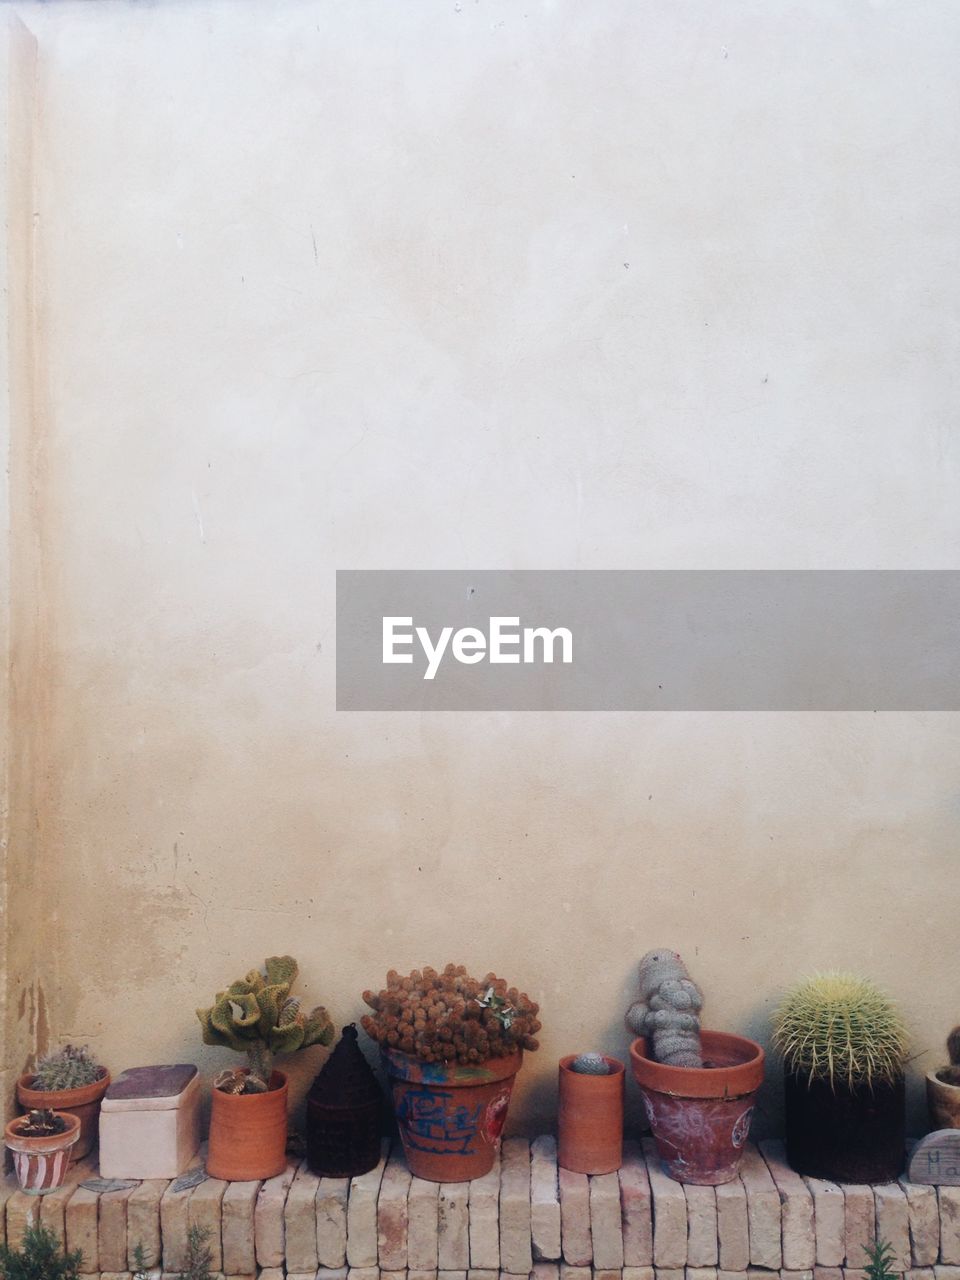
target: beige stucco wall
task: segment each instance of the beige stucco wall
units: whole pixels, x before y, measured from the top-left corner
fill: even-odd
[[[611,568],[956,567],[960,551],[957,256],[960,9],[950,3],[517,3],[110,3],[16,5],[39,44],[38,224],[43,470],[33,522],[42,557],[38,800],[48,889],[38,971],[54,1040],[89,1040],[112,1067],[193,1058],[211,1072],[227,1055],[201,1048],[193,1008],[268,952],[297,954],[305,993],[348,1022],[388,968],[455,960],[501,972],[543,1003],[543,1050],[525,1068],[514,1120],[548,1124],[557,1057],[591,1045],[622,1053],[636,961],[650,945],[676,945],[707,992],[707,1023],[766,1037],[768,1014],[785,984],[816,967],[849,966],[873,975],[904,1003],[915,1038],[914,1090],[956,1018],[959,719],[945,715],[337,715],[334,710],[334,570],[339,567]]]

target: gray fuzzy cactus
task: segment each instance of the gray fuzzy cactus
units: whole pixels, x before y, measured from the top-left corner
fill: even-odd
[[[103,1076],[105,1070],[96,1060],[86,1046],[76,1047],[67,1043],[63,1048],[40,1059],[36,1068],[32,1087],[40,1091],[62,1091],[80,1088],[93,1083]]]
[[[640,998],[627,1010],[626,1023],[636,1036],[647,1038],[653,1059],[662,1064],[683,1067],[702,1067],[699,1012],[703,1003],[703,994],[692,980],[679,954],[664,948],[657,948],[648,952],[640,962],[639,971]]]
[[[599,1075],[608,1075],[612,1070],[602,1054],[594,1052],[587,1052],[577,1056],[570,1065],[570,1069],[574,1072],[582,1074]]]

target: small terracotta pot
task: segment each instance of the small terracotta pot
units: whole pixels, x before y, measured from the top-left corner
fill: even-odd
[[[71,1161],[81,1160],[90,1152],[97,1140],[99,1116],[102,1099],[111,1082],[110,1073],[103,1067],[101,1076],[91,1084],[74,1089],[42,1091],[32,1087],[34,1073],[26,1073],[20,1077],[17,1086],[17,1101],[24,1111],[47,1108],[77,1116],[80,1121],[80,1134],[71,1154]]]
[[[571,1070],[576,1055],[570,1055],[561,1059],[559,1065],[558,1160],[560,1167],[576,1172],[588,1174],[603,1174],[617,1171],[622,1163],[624,1092],[625,1069],[623,1063],[614,1058],[603,1056],[611,1071],[605,1075],[581,1073]]]
[[[397,1050],[380,1049],[390,1080],[401,1139],[411,1173],[423,1180],[442,1182],[468,1181],[490,1172],[498,1149],[515,1076],[522,1063],[522,1051],[474,1065],[426,1063]]]
[[[264,1180],[282,1173],[286,1167],[287,1113],[288,1092],[287,1077],[282,1071],[274,1070],[271,1075],[269,1091],[260,1094],[230,1095],[216,1088],[212,1089],[212,1099],[208,1154],[206,1165],[208,1175],[213,1178],[234,1181]]]
[[[5,1127],[5,1143],[12,1153],[14,1165],[21,1190],[28,1195],[42,1195],[56,1190],[63,1184],[70,1161],[71,1150],[80,1139],[81,1121],[77,1116],[64,1112],[54,1112],[68,1124],[63,1133],[39,1137],[22,1136],[17,1130],[25,1124],[25,1117],[21,1116],[10,1121]]]
[[[719,1032],[701,1031],[701,1046],[705,1067],[674,1067],[658,1063],[648,1056],[646,1040],[637,1038],[630,1047],[631,1062],[665,1173],[676,1180],[703,1185],[718,1185],[736,1178],[742,1151],[748,1136],[755,1095],[763,1079],[764,1052],[758,1043],[743,1037]]]
[[[960,1128],[960,1085],[951,1084],[939,1079],[936,1072],[929,1072],[926,1077],[927,1099],[931,1125],[934,1130],[945,1128]]]

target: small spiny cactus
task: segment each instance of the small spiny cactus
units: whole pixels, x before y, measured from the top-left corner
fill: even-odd
[[[570,1065],[570,1069],[575,1073],[594,1075],[607,1075],[611,1073],[611,1068],[603,1056],[595,1051],[579,1054]]]
[[[812,1082],[818,1078],[852,1087],[894,1082],[903,1072],[908,1043],[906,1028],[898,1010],[873,982],[848,973],[832,972],[811,976],[788,993],[774,1016],[773,1040],[785,1059],[787,1070]]]
[[[953,1029],[948,1036],[946,1042],[949,1064],[935,1073],[942,1082],[960,1087],[960,1026]]]
[[[61,1049],[41,1058],[36,1068],[32,1087],[40,1091],[63,1091],[79,1088],[93,1083],[103,1077],[105,1069],[97,1062],[87,1046],[75,1046],[68,1044]]]

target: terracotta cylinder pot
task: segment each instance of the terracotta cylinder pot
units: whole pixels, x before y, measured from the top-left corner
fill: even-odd
[[[903,1170],[905,1162],[905,1084],[902,1076],[894,1082],[850,1087],[838,1081],[833,1087],[828,1080],[809,1080],[786,1071],[784,1078],[786,1154],[789,1162],[798,1173],[827,1180],[854,1183],[881,1183],[895,1180]]]
[[[569,1055],[559,1061],[558,1159],[561,1167],[576,1172],[588,1174],[603,1174],[616,1171],[622,1163],[624,1094],[625,1067],[623,1063],[614,1058],[604,1056],[604,1060],[611,1069],[607,1075],[579,1073],[571,1069],[576,1055]]]
[[[25,1111],[47,1108],[77,1116],[80,1121],[79,1137],[71,1151],[71,1160],[76,1161],[85,1157],[97,1141],[99,1116],[102,1099],[111,1082],[111,1075],[104,1068],[102,1075],[91,1084],[75,1089],[44,1091],[33,1088],[32,1083],[35,1077],[32,1073],[22,1074],[17,1085],[17,1099],[21,1108]]]
[[[675,1180],[704,1185],[716,1185],[733,1180],[737,1175],[742,1149],[748,1137],[755,1095],[763,1079],[764,1051],[755,1041],[722,1032],[701,1031],[703,1068],[670,1067],[650,1059],[645,1039],[636,1039],[630,1048],[632,1070],[638,1084],[664,1171]]]
[[[287,1115],[288,1094],[287,1076],[282,1072],[275,1070],[271,1073],[270,1088],[265,1094],[232,1095],[213,1088],[207,1169],[209,1177],[233,1181],[250,1181],[267,1179],[283,1172],[286,1166]]]
[[[944,1128],[960,1128],[960,1085],[951,1084],[939,1079],[936,1072],[929,1072],[926,1077],[927,1100],[931,1126],[934,1130]]]
[[[390,1080],[396,1116],[409,1169],[418,1178],[440,1182],[461,1182],[483,1176],[491,1170],[497,1152],[516,1073],[523,1062],[521,1049],[509,1056],[474,1065],[426,1063],[393,1049],[380,1049]]]
[[[58,1134],[40,1137],[22,1136],[17,1130],[25,1123],[25,1117],[18,1117],[8,1123],[5,1129],[5,1143],[12,1153],[15,1170],[21,1190],[29,1195],[42,1195],[56,1190],[63,1184],[70,1162],[71,1151],[80,1138],[81,1122],[77,1116],[62,1112],[56,1112],[67,1124],[66,1130]]]

